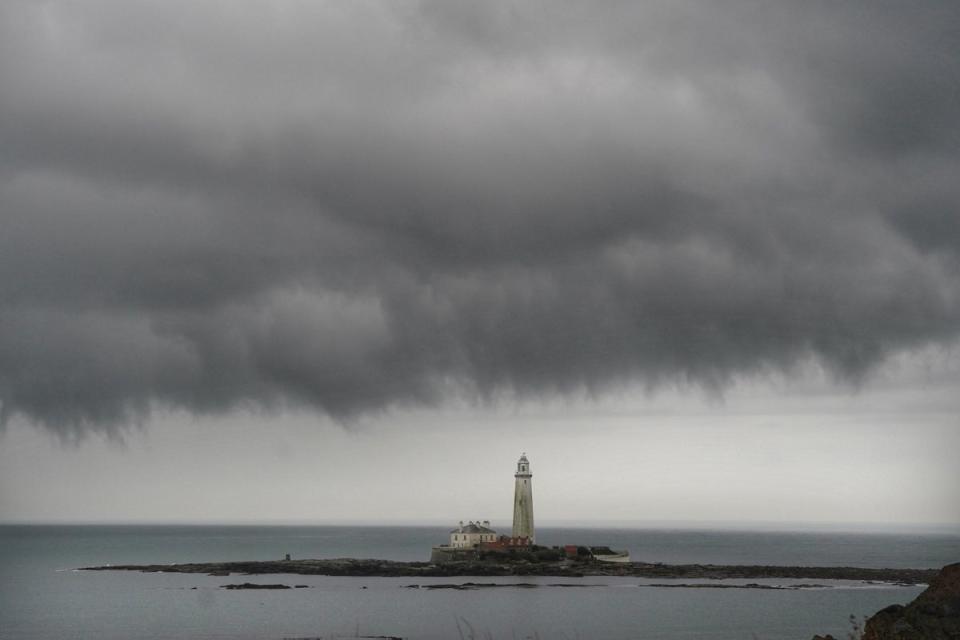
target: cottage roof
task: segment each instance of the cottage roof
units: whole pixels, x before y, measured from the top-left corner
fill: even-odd
[[[464,525],[450,531],[450,533],[497,533],[492,529],[476,523],[471,522],[470,524]]]

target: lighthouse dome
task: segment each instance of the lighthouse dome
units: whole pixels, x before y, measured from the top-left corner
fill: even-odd
[[[519,459],[517,465],[517,474],[521,474],[530,475],[530,466],[529,461],[524,453]]]

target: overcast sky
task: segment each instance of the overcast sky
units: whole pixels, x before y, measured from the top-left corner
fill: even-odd
[[[5,0],[0,15],[0,520],[446,521],[509,518],[513,465],[522,450],[531,456],[538,518],[572,521],[750,521],[960,525],[960,160],[960,6],[955,2],[684,0],[633,2],[262,1],[258,3]]]

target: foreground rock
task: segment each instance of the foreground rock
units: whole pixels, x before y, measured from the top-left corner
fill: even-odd
[[[885,582],[909,585],[927,583],[937,575],[937,570],[899,569],[877,569],[850,567],[744,566],[728,565],[674,565],[639,563],[614,564],[591,561],[567,562],[455,562],[436,564],[425,562],[403,562],[361,559],[259,561],[160,565],[123,565],[86,567],[82,570],[118,570],[173,573],[199,573],[223,576],[231,574],[253,575],[286,574],[372,577],[440,577],[527,576],[576,577],[591,576],[621,576],[651,578],[684,579],[776,578],[846,580]]]
[[[960,563],[945,566],[937,576],[930,581],[929,587],[907,606],[893,605],[882,610],[870,618],[865,625],[863,640],[953,640],[960,639]]]

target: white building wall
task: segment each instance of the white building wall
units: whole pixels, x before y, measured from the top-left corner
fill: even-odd
[[[496,535],[492,533],[462,533],[456,532],[451,534],[450,541],[450,546],[457,548],[471,548],[483,542],[491,542],[495,540]]]

